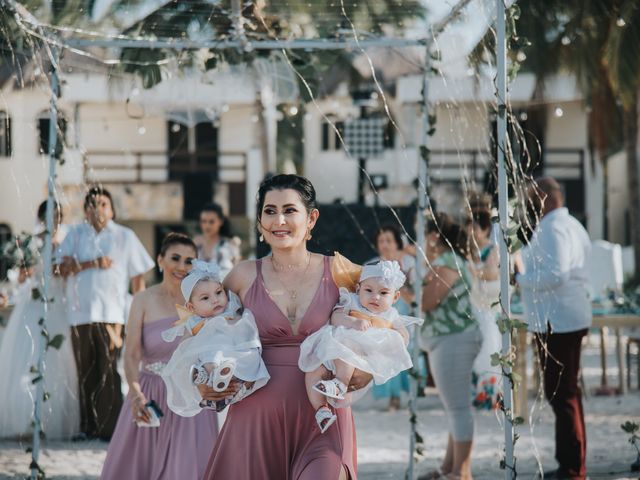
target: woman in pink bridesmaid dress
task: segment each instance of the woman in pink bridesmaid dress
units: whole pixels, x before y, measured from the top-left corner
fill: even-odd
[[[166,387],[159,373],[179,343],[179,339],[169,344],[161,339],[161,332],[171,327],[178,318],[175,305],[184,303],[180,289],[180,282],[191,268],[191,260],[196,258],[196,247],[190,238],[181,234],[169,233],[163,242],[158,260],[163,276],[161,283],[137,294],[134,298],[126,330],[125,371],[129,387],[128,397],[121,410],[114,433],[111,439],[101,475],[102,480],[162,480],[167,479],[200,480],[204,473],[211,447],[217,437],[217,416],[214,410],[205,410],[193,417],[186,418],[173,413],[167,405],[167,394]],[[150,399],[154,401],[164,413],[157,427],[141,426],[151,421],[149,409],[145,405]]]
[[[331,258],[307,252],[306,245],[319,214],[315,206],[315,190],[307,179],[294,175],[278,175],[264,181],[259,190],[257,208],[261,241],[266,241],[271,247],[272,255],[259,260],[242,262],[230,273],[225,282],[229,289],[239,294],[244,306],[254,312],[263,348],[263,358],[271,377],[267,385],[249,397],[230,407],[226,421],[210,459],[205,478],[209,480],[228,478],[239,480],[271,479],[276,480],[356,480],[356,440],[352,414],[349,408],[336,410],[337,421],[322,435],[314,418],[315,412],[308,401],[303,373],[298,367],[300,344],[306,337],[326,324],[339,295],[331,274]],[[365,385],[371,379],[361,372],[350,387],[355,389]],[[220,395],[202,386],[201,391],[204,399],[218,399]]]

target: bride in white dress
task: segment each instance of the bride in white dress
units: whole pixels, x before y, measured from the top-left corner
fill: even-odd
[[[42,257],[31,275],[20,285],[13,310],[0,344],[0,400],[0,437],[13,438],[31,435],[33,430],[32,424],[35,402],[36,386],[31,382],[36,375],[30,371],[32,366],[37,366],[40,335],[39,321],[44,315],[44,303],[39,299],[33,299],[34,288],[42,292],[43,286]],[[48,400],[42,403],[42,426],[47,439],[66,439],[77,433],[79,426],[79,406],[77,394],[78,383],[71,342],[64,292],[64,280],[60,277],[54,277],[50,285],[49,297],[54,301],[50,303],[46,325],[50,340],[62,333],[64,339],[59,349],[51,347],[47,350],[43,375],[44,391],[48,393]],[[61,230],[57,228],[62,215],[56,207],[54,235],[54,250],[62,239]],[[43,224],[46,202],[38,210],[38,218]]]

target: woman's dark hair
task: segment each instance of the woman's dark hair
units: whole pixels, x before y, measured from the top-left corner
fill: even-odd
[[[399,250],[403,250],[403,244],[402,235],[400,229],[396,225],[390,224],[385,224],[378,229],[374,237],[374,243],[377,249],[378,240],[381,234],[388,232],[392,234]]]
[[[491,212],[485,209],[475,209],[471,211],[471,216],[466,220],[467,225],[473,223],[478,225],[483,231],[490,230],[492,227]]]
[[[455,222],[451,216],[445,213],[437,212],[433,219],[429,219],[427,223],[426,232],[431,233],[435,232],[439,233],[441,242],[448,248],[453,248],[454,252],[463,258],[467,257],[468,251],[468,241],[466,232],[459,224]]]
[[[303,204],[308,213],[317,208],[316,197],[316,192],[311,182],[306,178],[298,175],[290,174],[279,174],[265,179],[261,184],[257,193],[256,208],[256,214],[258,219],[260,218],[267,192],[274,190],[294,189],[298,193]]]
[[[37,212],[37,216],[38,220],[45,224],[46,220],[46,214],[47,202],[45,199],[39,206]],[[61,223],[63,218],[63,213],[60,205],[55,199],[54,202],[53,209],[54,213],[54,217],[58,217],[59,222]]]
[[[207,212],[211,212],[216,214],[222,223],[218,234],[222,237],[227,237],[227,238],[232,236],[230,223],[224,213],[223,209],[219,204],[215,203],[208,203],[203,206],[200,211],[200,214]]]
[[[170,232],[164,238],[161,245],[159,254],[163,257],[166,255],[167,250],[171,247],[175,245],[182,245],[190,247],[194,250],[195,256],[197,256],[197,247],[192,239],[188,236],[182,233]]]
[[[88,192],[85,196],[84,205],[85,210],[90,207],[96,208],[96,197],[100,196],[104,196],[108,198],[111,204],[113,215],[113,220],[117,219],[116,218],[116,212],[112,196],[110,192],[105,188],[101,186],[94,186],[89,188]]]

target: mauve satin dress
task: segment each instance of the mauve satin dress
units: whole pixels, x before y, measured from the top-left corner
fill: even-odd
[[[154,400],[164,413],[159,427],[139,427],[133,422],[130,399],[126,399],[120,413],[116,427],[110,443],[101,476],[101,480],[162,480],[166,479],[197,480],[202,479],[211,449],[217,437],[217,414],[212,410],[204,410],[192,418],[182,417],[172,412],[166,404],[166,387],[161,377],[145,367],[151,364],[157,368],[168,360],[182,338],[168,344],[161,337],[161,332],[171,327],[178,317],[153,320],[143,325],[142,332],[143,356],[139,379],[140,387],[148,400]]]
[[[206,471],[205,478],[209,480],[227,479],[242,480],[329,480],[338,479],[343,465],[351,479],[356,480],[356,435],[350,408],[336,410],[338,419],[324,434],[320,433],[314,417],[315,413],[307,397],[303,373],[298,367],[300,344],[306,337],[326,324],[338,299],[338,290],[331,277],[329,257],[324,257],[324,273],[314,298],[300,322],[298,335],[294,335],[287,319],[270,297],[265,288],[261,260],[256,261],[257,277],[244,298],[244,306],[254,313],[263,347],[263,358],[271,377],[266,386],[231,407]]]

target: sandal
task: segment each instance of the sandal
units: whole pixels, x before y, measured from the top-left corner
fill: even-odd
[[[313,385],[312,389],[328,397],[341,400],[344,399],[344,394],[347,393],[347,386],[343,382],[336,378],[329,380],[322,380],[318,381],[315,385]]]
[[[223,392],[228,388],[229,384],[233,377],[236,366],[235,360],[231,358],[227,358],[222,360],[218,366],[212,370],[209,381],[209,385],[217,392]]]
[[[321,434],[325,432],[337,419],[337,416],[326,406],[322,406],[315,412],[315,419],[318,425]]]
[[[209,381],[209,373],[207,372],[202,364],[195,364],[190,367],[190,377],[194,385],[205,384]]]

